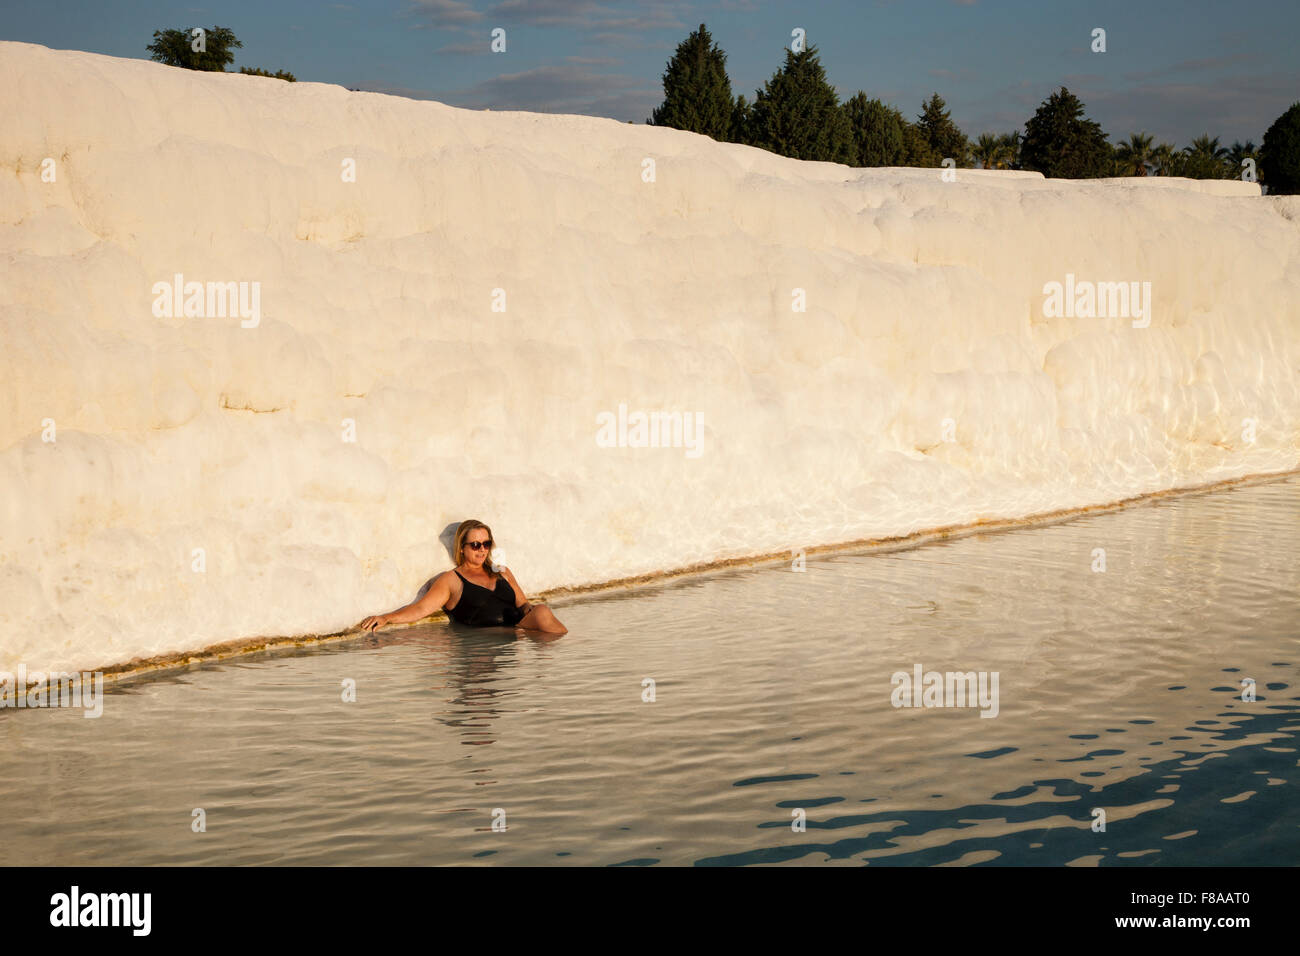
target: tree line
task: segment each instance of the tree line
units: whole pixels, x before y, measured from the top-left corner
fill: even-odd
[[[898,110],[860,91],[841,104],[825,73],[815,46],[785,51],[785,63],[748,102],[743,94],[734,99],[723,53],[703,24],[678,46],[663,75],[665,99],[645,123],[696,132],[724,142],[742,143],[798,159],[835,162],[857,167],[882,166],[938,167],[948,158],[959,168],[1034,170],[1052,178],[1087,178],[1158,175],[1206,179],[1241,179],[1248,160],[1253,160],[1255,177],[1273,193],[1300,193],[1300,102],[1294,104],[1271,125],[1259,147],[1250,141],[1226,146],[1206,133],[1180,149],[1141,131],[1113,147],[1099,123],[1086,117],[1084,104],[1064,86],[1044,100],[1022,130],[982,134],[973,141],[958,128],[937,91],[923,105],[914,122]]]
[[[182,29],[169,29],[153,32],[153,42],[145,47],[153,60],[169,65],[199,71],[222,72],[235,60],[233,50],[244,46],[229,28],[215,26],[210,29],[203,29],[202,42],[198,44],[192,30]],[[292,73],[281,70],[272,73],[260,68],[241,67],[239,73],[269,77],[295,82],[296,78]]]

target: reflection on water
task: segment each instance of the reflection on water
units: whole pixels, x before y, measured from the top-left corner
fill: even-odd
[[[810,560],[804,574],[781,568],[730,573],[564,606],[568,635],[547,640],[436,624],[319,648],[253,656],[111,688],[97,721],[71,711],[0,711],[0,832],[10,861],[117,864],[394,863],[1041,865],[1294,864],[1300,857],[1300,801],[1296,801],[1300,588],[1300,479],[1152,503],[1032,530],[974,536],[908,551]],[[892,675],[922,671],[999,673],[997,717],[966,707],[892,707]],[[192,832],[195,808],[205,812],[206,832]],[[1254,680],[1255,701],[1242,700],[1244,679]],[[355,681],[356,702],[343,701],[345,681]]]

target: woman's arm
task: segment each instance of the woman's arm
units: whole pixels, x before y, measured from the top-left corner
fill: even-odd
[[[524,591],[515,578],[512,572],[507,568],[502,567],[501,571],[514,591],[516,596],[516,607],[524,610],[525,613],[531,609],[531,604],[528,602]]]
[[[446,572],[438,576],[422,598],[395,611],[381,615],[368,617],[360,623],[359,628],[373,631],[376,627],[391,624],[417,621],[432,614],[450,600],[450,588],[449,577],[452,572]]]

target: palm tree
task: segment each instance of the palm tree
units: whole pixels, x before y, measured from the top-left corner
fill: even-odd
[[[1154,165],[1153,152],[1153,136],[1145,133],[1133,133],[1127,142],[1117,145],[1115,153],[1118,166],[1117,173],[1126,176],[1148,176],[1148,165]]]
[[[1002,148],[1002,165],[998,168],[1005,168],[1014,169],[1019,167],[1019,156],[1021,135],[1019,131],[1013,131],[999,136],[999,144]]]
[[[1190,155],[1197,155],[1206,156],[1220,161],[1227,156],[1228,149],[1219,145],[1219,137],[1211,137],[1207,133],[1193,139],[1190,146],[1183,148]]]
[[[971,153],[973,160],[977,161],[982,169],[990,169],[999,168],[998,164],[1002,152],[1000,138],[988,132],[980,135],[977,142],[972,146]]]
[[[1153,172],[1159,176],[1176,176],[1180,174],[1182,163],[1182,154],[1178,152],[1174,144],[1168,143],[1162,143],[1152,148],[1149,161],[1153,167]]]
[[[1207,133],[1193,139],[1191,144],[1183,149],[1186,159],[1184,174],[1190,178],[1209,179],[1225,178],[1228,148],[1220,146],[1218,137],[1211,137]]]
[[[1121,158],[1118,145],[1110,148],[1108,176],[1113,177],[1120,177],[1126,175],[1126,167]]]
[[[1244,145],[1236,140],[1228,150],[1226,162],[1229,169],[1234,177],[1241,177],[1243,170],[1243,161],[1249,158],[1255,160],[1257,176],[1258,175],[1259,151],[1253,141],[1248,140]]]

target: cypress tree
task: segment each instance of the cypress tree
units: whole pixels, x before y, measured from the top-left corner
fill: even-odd
[[[750,128],[751,122],[752,105],[746,102],[746,97],[742,94],[737,97],[731,118],[729,141],[747,145],[751,144]]]
[[[943,99],[935,92],[923,106],[922,112],[918,116],[916,126],[929,147],[930,152],[940,161],[945,158],[952,158],[958,167],[969,167],[969,144],[966,136],[952,121]]]
[[[1300,194],[1300,102],[1296,102],[1275,121],[1265,133],[1261,147],[1259,165],[1260,179],[1268,184],[1269,194]]]
[[[705,25],[701,24],[698,31],[692,33],[678,46],[663,75],[665,100],[653,113],[649,124],[692,131],[724,141],[729,139],[734,106],[730,84],[725,67],[726,55],[713,41]]]
[[[786,49],[786,62],[758,92],[751,114],[751,144],[797,159],[851,163],[854,146],[848,118],[840,107],[836,93],[827,81],[814,45],[798,53]]]
[[[940,164],[940,157],[933,152],[924,134],[916,124],[908,122],[904,119],[902,123],[902,131],[904,147],[904,165],[911,167],[930,168],[937,168]]]
[[[866,94],[860,91],[844,103],[843,109],[849,122],[853,145],[851,166],[900,166],[906,164],[906,152],[903,129],[905,121],[900,113],[877,99],[867,99]]]
[[[1021,165],[1023,169],[1042,172],[1044,176],[1056,178],[1095,178],[1111,175],[1112,151],[1100,124],[1084,117],[1084,105],[1067,88],[1062,87],[1039,106],[1038,111],[1025,123],[1025,134],[1021,147]]]

